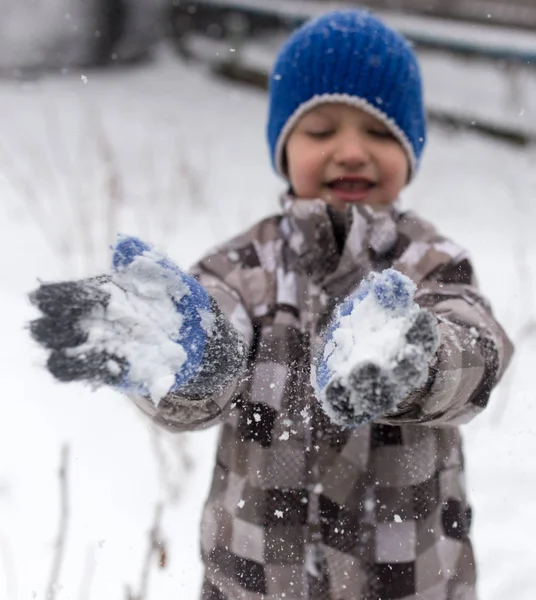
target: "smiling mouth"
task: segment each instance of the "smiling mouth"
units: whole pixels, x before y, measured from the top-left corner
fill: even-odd
[[[359,203],[366,202],[369,198],[371,191],[375,188],[376,184],[370,180],[364,179],[354,179],[338,179],[327,183],[327,187],[334,198],[343,203]]]
[[[373,188],[375,184],[369,180],[361,179],[339,179],[330,182],[327,184],[329,188],[337,191],[350,192],[358,192],[367,191]]]

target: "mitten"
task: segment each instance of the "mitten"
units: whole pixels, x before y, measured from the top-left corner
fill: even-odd
[[[422,386],[428,379],[429,364],[439,345],[439,332],[436,316],[420,307],[412,300],[416,287],[410,279],[392,268],[379,273],[373,273],[336,309],[335,314],[323,338],[324,342],[312,370],[312,382],[322,407],[333,422],[339,425],[353,427],[372,421],[378,416],[393,410],[411,391]]]
[[[221,312],[216,303],[196,279],[180,270],[168,257],[134,237],[121,237],[113,250],[112,269],[110,274],[95,278],[40,285],[29,297],[43,315],[30,323],[30,331],[35,340],[50,351],[46,367],[60,381],[83,380],[95,386],[106,384],[126,391],[149,395],[156,403],[170,391],[197,398],[222,390],[243,364],[245,349],[244,342]]]

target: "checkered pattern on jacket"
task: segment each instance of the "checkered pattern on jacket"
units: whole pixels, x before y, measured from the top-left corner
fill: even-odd
[[[475,600],[475,564],[470,540],[471,510],[466,499],[461,438],[457,425],[465,423],[486,407],[491,392],[510,360],[512,346],[476,286],[471,263],[463,251],[412,212],[375,212],[365,207],[351,207],[343,219],[336,219],[323,202],[283,199],[283,213],[266,219],[204,258],[193,270],[249,344],[249,356],[242,373],[224,395],[195,401],[171,395],[156,408],[142,397],[134,400],[158,422],[178,432],[220,423],[221,429],[212,484],[202,517],[202,555],[207,569],[202,600],[320,599],[343,600]],[[425,387],[412,393],[392,414],[384,415],[372,424],[351,430],[337,427],[328,420],[314,396],[309,380],[311,359],[320,344],[322,331],[334,308],[370,271],[392,267],[409,275],[418,285],[417,302],[438,315],[442,341]]]

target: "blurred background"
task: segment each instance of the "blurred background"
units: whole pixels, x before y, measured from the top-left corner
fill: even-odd
[[[172,436],[155,429],[123,398],[111,391],[56,384],[43,368],[46,358],[29,338],[25,324],[35,317],[26,296],[39,282],[86,276],[107,270],[110,246],[119,232],[137,235],[162,247],[185,269],[212,247],[278,209],[278,196],[286,187],[271,171],[264,135],[267,74],[283,39],[307,18],[333,8],[367,5],[414,43],[422,66],[430,135],[419,176],[403,194],[403,206],[415,209],[471,252],[482,288],[517,347],[516,359],[483,415],[463,429],[467,453],[468,491],[475,513],[473,536],[480,570],[479,597],[486,600],[533,600],[536,596],[536,523],[532,512],[536,502],[536,415],[532,373],[536,359],[536,8],[535,0],[371,0],[362,3],[313,0],[0,0],[0,376],[0,599],[53,599],[195,600],[203,572],[198,555],[198,524],[212,469],[217,430]]]

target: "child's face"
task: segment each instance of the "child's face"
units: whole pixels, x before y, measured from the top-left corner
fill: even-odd
[[[326,103],[313,108],[302,116],[290,134],[286,145],[287,173],[296,198],[320,198],[336,208],[343,208],[348,204],[390,205],[396,199],[408,180],[409,164],[405,151],[382,122],[360,109],[340,103]]]

